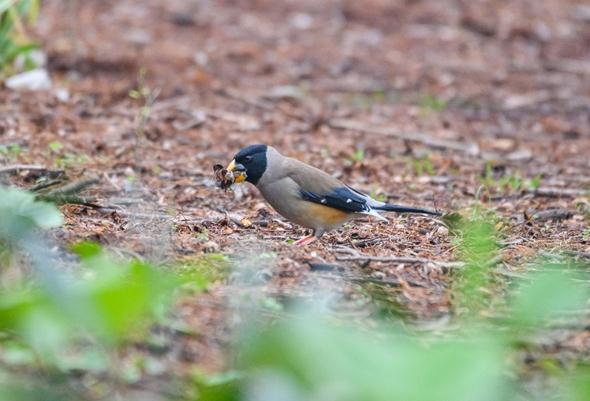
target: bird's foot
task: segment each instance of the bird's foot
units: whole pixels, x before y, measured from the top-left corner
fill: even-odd
[[[318,239],[314,234],[304,237],[293,243],[293,246],[304,246]]]

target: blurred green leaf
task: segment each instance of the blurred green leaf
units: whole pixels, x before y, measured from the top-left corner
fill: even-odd
[[[84,241],[78,243],[71,246],[70,249],[82,259],[87,259],[98,256],[103,252],[99,244],[92,242],[88,241]]]
[[[62,150],[64,146],[61,142],[57,141],[52,141],[54,142],[49,143],[48,147],[52,152],[57,153]]]
[[[172,289],[172,281],[155,269],[145,264],[135,261],[124,268],[119,268],[117,272],[107,271],[100,274],[98,280],[85,283],[81,289],[81,294],[87,294],[90,306],[95,313],[89,317],[93,316],[89,322],[89,326],[96,326],[103,329],[108,336],[114,339],[127,337],[129,329],[140,329],[145,323],[144,318],[154,314],[155,308],[162,302],[166,301],[167,296]]]
[[[427,114],[431,112],[440,112],[444,111],[447,107],[447,101],[442,98],[436,96],[436,95],[430,93],[426,93],[421,95],[418,101],[419,106],[420,106],[423,113]]]
[[[521,286],[511,303],[511,320],[515,325],[524,327],[540,325],[550,319],[560,317],[566,312],[578,309],[589,299],[590,294],[586,284],[581,285],[578,281],[579,275],[568,269],[566,264],[540,265],[539,271],[533,272],[527,277],[528,281]]]
[[[66,401],[75,400],[74,396],[68,395],[62,390],[55,388],[50,388],[38,386],[37,383],[29,382],[31,381],[23,383],[4,383],[0,382],[0,400],[5,401]]]
[[[454,304],[461,308],[466,308],[471,314],[475,314],[489,305],[490,295],[489,290],[491,286],[491,270],[494,266],[493,261],[497,254],[498,249],[497,240],[497,235],[492,218],[480,210],[474,208],[471,219],[452,219],[448,220],[451,224],[455,224],[455,233],[459,238],[459,257],[465,262],[465,266],[457,272],[453,285]]]
[[[60,226],[63,222],[62,214],[59,211],[53,204],[36,200],[34,195],[24,191],[14,188],[0,186],[0,238],[9,241],[18,239],[35,228],[41,228],[45,229]]]
[[[107,372],[110,367],[109,364],[108,355],[102,350],[95,347],[87,347],[80,350],[75,350],[61,355],[55,362],[58,369],[65,373],[72,372],[85,372],[102,373]]]
[[[36,20],[39,12],[40,0],[0,0],[0,74],[13,72],[13,65],[18,56],[23,56],[28,67],[33,63],[29,56],[32,50],[38,47],[35,43],[29,43],[26,32],[23,28],[27,23],[31,24]]]
[[[84,279],[72,281],[59,295],[42,287],[33,286],[23,290],[3,291],[0,295],[0,328],[17,332],[27,344],[48,357],[57,353],[77,335],[85,333],[108,343],[123,341],[145,329],[150,317],[154,317],[170,300],[175,281],[160,271],[146,264],[134,261],[118,265],[101,253],[83,260],[93,274],[86,275]]]
[[[307,317],[282,323],[266,332],[256,331],[250,336],[243,349],[242,367],[250,373],[268,369],[289,374],[307,395],[307,399],[320,399],[321,394],[330,394],[330,399],[346,400],[381,401],[400,400],[419,401],[462,400],[469,401],[502,399],[512,384],[504,375],[504,352],[500,344],[483,335],[466,340],[451,340],[431,339],[425,342],[400,335],[375,338],[352,327],[339,327],[330,325],[323,321]]]
[[[590,401],[590,367],[586,365],[579,368],[578,371],[574,372],[566,379],[566,393],[563,398],[564,401]]]
[[[192,380],[196,388],[198,400],[215,401],[235,401],[242,400],[242,392],[240,388],[242,384],[243,375],[235,371],[229,371],[224,373],[212,375],[198,375]]]

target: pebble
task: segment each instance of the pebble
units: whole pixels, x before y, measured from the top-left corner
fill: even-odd
[[[38,91],[47,90],[52,87],[52,82],[46,69],[41,68],[32,70],[14,75],[6,79],[5,86],[10,89],[20,91]]]

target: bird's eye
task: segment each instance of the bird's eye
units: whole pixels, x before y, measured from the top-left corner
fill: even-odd
[[[251,161],[252,160],[252,156],[250,155],[248,155],[244,157],[244,161],[247,162]]]

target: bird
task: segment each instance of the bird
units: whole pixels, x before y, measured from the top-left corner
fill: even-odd
[[[248,182],[256,187],[267,202],[281,215],[291,222],[312,230],[311,234],[296,241],[294,245],[304,246],[320,238],[325,232],[338,228],[346,222],[362,216],[372,216],[378,220],[389,221],[378,212],[417,213],[441,217],[441,212],[429,209],[390,204],[379,201],[345,184],[330,174],[296,159],[285,156],[271,146],[263,144],[255,144],[244,147],[236,154],[226,169],[234,175],[234,183]]]

